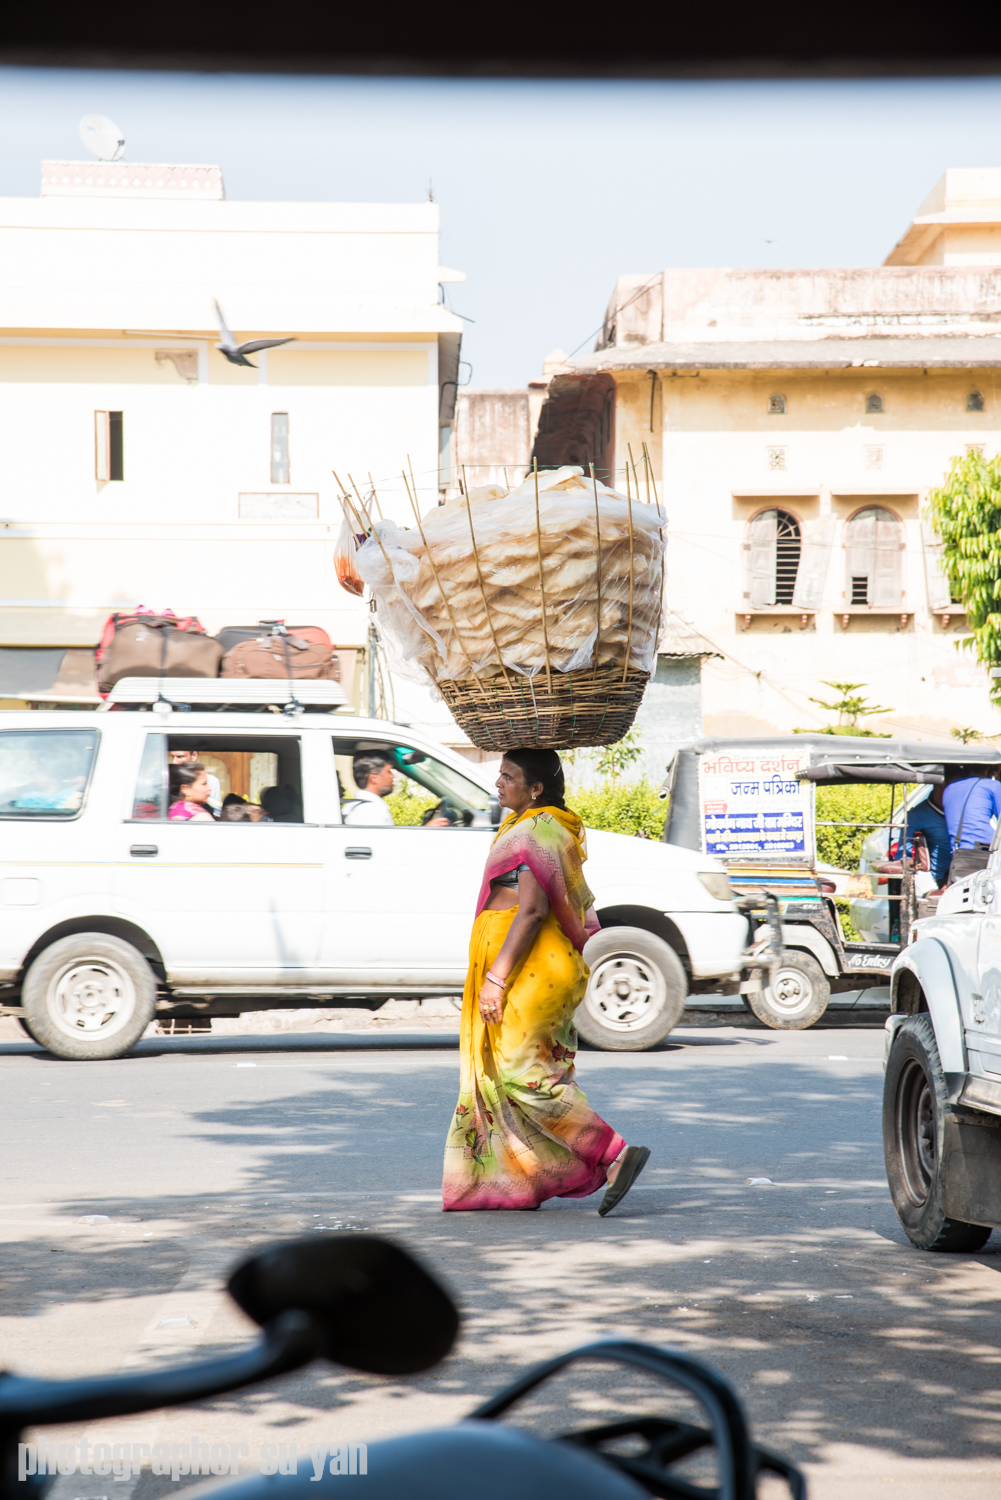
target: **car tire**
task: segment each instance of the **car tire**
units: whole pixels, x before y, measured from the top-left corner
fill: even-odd
[[[759,1021],[773,1029],[805,1029],[813,1025],[826,1011],[830,997],[830,984],[818,962],[811,955],[795,949],[783,949],[773,969],[770,986],[746,995],[746,1002]]]
[[[68,1060],[99,1060],[120,1057],[137,1042],[155,1015],[156,980],[146,960],[133,946],[118,938],[101,933],[82,933],[58,940],[43,951],[30,966],[21,989],[26,1028],[33,1037],[55,1055]]]
[[[688,989],[687,973],[674,950],[659,937],[642,929],[624,926],[604,928],[587,942],[583,955],[592,972],[588,987],[574,1019],[579,1034],[591,1045],[604,1050],[644,1050],[659,1041],[670,1032],[682,1016]]]
[[[943,1152],[945,1119],[950,1112],[947,1091],[931,1017],[926,1012],[906,1017],[894,1036],[885,1073],[883,1101],[883,1143],[887,1178],[893,1206],[909,1240],[921,1250],[971,1252],[981,1249],[991,1235],[991,1228],[949,1218],[944,1210]]]
[[[26,1037],[35,1042],[38,1040],[34,1035],[26,1018],[22,1015],[15,1018],[19,1026]]]

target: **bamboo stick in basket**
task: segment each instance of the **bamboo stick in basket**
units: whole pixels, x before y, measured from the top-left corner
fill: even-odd
[[[357,498],[362,514],[365,518],[370,532],[376,539],[390,572],[390,580],[395,583],[395,574],[385,546],[362,500],[357,486],[349,472],[348,477]]]
[[[632,500],[631,493],[627,487],[628,522],[629,532],[629,592],[628,615],[627,644],[623,667],[622,684],[626,682],[630,662],[633,615],[634,578],[633,563],[634,545],[632,515]]]
[[[354,525],[364,535],[366,531],[365,524],[352,503],[345,487],[335,471],[331,471],[341,491],[340,502],[346,519],[350,525]]]
[[[594,670],[598,668],[598,653],[600,640],[601,578],[600,526],[599,503],[594,465],[591,462],[590,467],[594,496],[596,527],[596,632],[593,659]]]
[[[466,505],[474,559],[480,591],[486,618],[501,671],[504,677],[506,685],[510,686],[510,680],[503,660],[491,617],[489,612],[476,544],[472,515],[472,511],[466,474],[466,466],[462,465],[463,487],[465,493]]]
[[[663,616],[666,575],[666,543],[662,548],[660,598],[655,641],[655,646],[659,646],[660,633]],[[644,454],[647,460],[648,470],[652,481],[654,498],[658,515],[660,518],[660,504],[656,486],[656,481],[645,440],[643,446]]]
[[[548,691],[552,691],[552,679],[548,641],[548,636],[543,569],[538,481],[538,459],[533,459],[535,486],[535,502],[538,558],[543,637]]]
[[[425,554],[427,558],[458,643],[468,663],[473,677],[482,689],[483,685],[474,667],[469,653],[462,639],[450,604],[447,598],[424,532],[417,505],[412,493],[404,470],[403,478],[425,550]]]

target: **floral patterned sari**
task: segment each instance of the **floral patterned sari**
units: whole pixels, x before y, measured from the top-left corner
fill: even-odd
[[[599,929],[582,869],[586,849],[583,826],[575,813],[549,806],[506,818],[489,852],[470,942],[470,964],[464,993],[460,1038],[461,1070],[459,1099],[446,1142],[442,1205],[447,1210],[534,1208],[550,1197],[585,1197],[605,1185],[607,1168],[626,1142],[590,1108],[575,1078],[576,1033],[572,1019],[586,989],[589,971],[580,953],[588,937]],[[511,973],[501,1022],[488,1026],[479,1015],[478,993],[519,908],[487,911],[491,880],[526,863],[549,899],[549,911],[530,949]]]

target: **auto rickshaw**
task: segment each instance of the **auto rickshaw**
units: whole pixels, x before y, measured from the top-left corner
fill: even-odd
[[[807,1029],[825,1013],[831,994],[886,984],[895,956],[909,941],[911,923],[934,910],[937,888],[922,835],[903,837],[907,814],[959,770],[976,774],[1001,764],[1001,752],[993,747],[816,734],[748,739],[705,738],[679,747],[660,791],[670,799],[663,840],[722,859],[748,919],[752,940],[775,952],[767,985],[756,971],[746,971],[723,992],[738,993],[761,1022],[776,1029]],[[884,819],[848,821],[817,817],[817,787],[890,786],[889,807]],[[844,870],[817,860],[817,831],[828,826],[864,832],[857,869]]]

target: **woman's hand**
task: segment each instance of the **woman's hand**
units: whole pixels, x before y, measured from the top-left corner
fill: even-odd
[[[478,999],[481,1017],[486,1024],[496,1024],[501,1022],[505,992],[503,986],[490,979],[486,979],[481,988]]]

